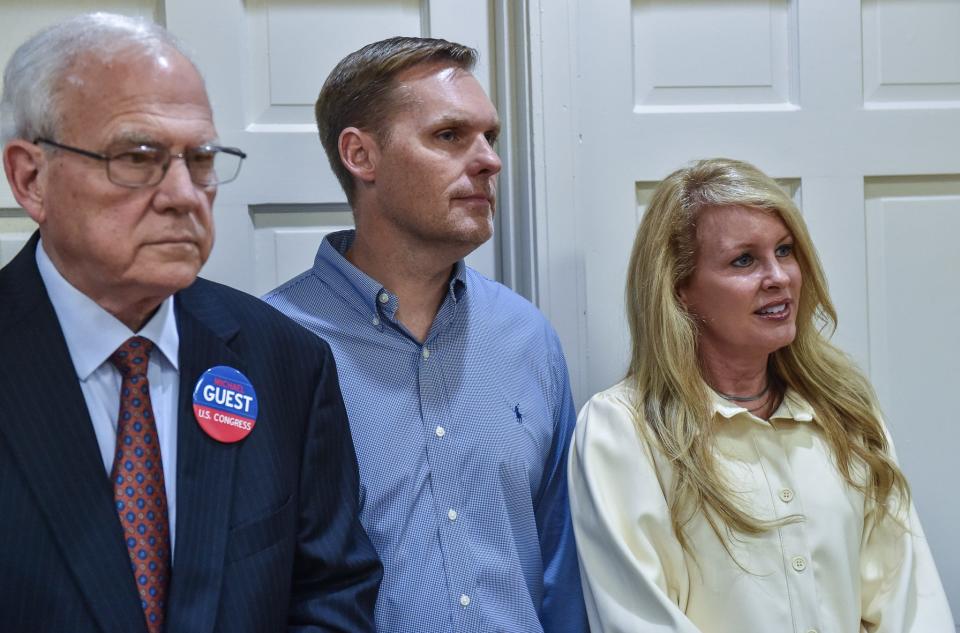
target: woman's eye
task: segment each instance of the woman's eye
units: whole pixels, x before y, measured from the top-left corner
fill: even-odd
[[[753,263],[754,259],[753,259],[752,255],[744,253],[730,263],[736,267],[746,267]]]
[[[779,257],[786,257],[792,254],[793,250],[793,244],[783,244],[778,246],[776,250],[776,255]]]

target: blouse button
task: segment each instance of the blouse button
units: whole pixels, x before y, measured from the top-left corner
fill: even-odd
[[[436,437],[443,438],[446,432],[443,426],[437,426],[435,430]]]
[[[807,566],[807,562],[805,558],[801,556],[797,556],[792,559],[791,563],[794,570],[798,572],[803,572]]]
[[[779,494],[781,500],[785,503],[789,503],[793,500],[794,496],[794,492],[789,488],[783,488]]]

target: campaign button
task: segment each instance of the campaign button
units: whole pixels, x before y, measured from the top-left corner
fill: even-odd
[[[196,421],[207,435],[220,442],[229,443],[241,441],[249,435],[255,426],[258,413],[258,400],[252,384],[244,374],[234,368],[226,366],[215,366],[206,370],[198,380],[193,392],[193,408]]]

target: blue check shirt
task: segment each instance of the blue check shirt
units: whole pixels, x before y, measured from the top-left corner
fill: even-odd
[[[587,628],[568,502],[565,462],[575,417],[565,362],[556,334],[535,307],[505,287],[458,262],[441,306],[423,345],[411,336],[396,319],[397,297],[344,259],[355,232],[345,231],[329,235],[321,245],[312,268],[266,295],[265,300],[328,341],[334,352],[361,474],[361,520],[385,566],[376,611],[377,628],[381,633],[582,632]]]

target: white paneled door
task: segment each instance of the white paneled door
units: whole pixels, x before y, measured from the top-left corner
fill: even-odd
[[[345,198],[329,166],[318,139],[312,107],[325,77],[341,57],[367,43],[398,34],[442,37],[471,45],[481,53],[476,74],[489,93],[493,81],[493,4],[482,0],[250,0],[82,0],[70,3],[35,3],[7,0],[0,4],[0,62],[5,64],[16,45],[36,30],[59,19],[85,11],[102,10],[146,17],[166,26],[185,43],[205,75],[222,143],[243,148],[249,155],[238,180],[220,188],[215,206],[217,241],[203,275],[259,295],[311,265],[322,235],[353,223]],[[5,186],[0,194],[0,264],[7,262],[35,228],[19,209]],[[495,248],[492,241],[473,254],[469,262],[489,276],[496,277]]]
[[[955,399],[960,380],[960,247],[960,69],[960,0],[578,0],[542,2],[533,11],[542,59],[566,59],[567,67],[544,64],[537,112],[544,169],[538,177],[541,304],[558,327],[569,353],[579,403],[624,376],[629,344],[623,305],[625,271],[632,239],[651,187],[669,172],[696,158],[726,156],[748,160],[785,183],[800,203],[826,268],[841,322],[835,340],[869,372],[877,388],[955,613],[960,614],[960,548],[956,544],[960,507],[951,494],[960,444],[960,416]],[[573,147],[573,159],[550,150]]]
[[[1,0],[0,5],[0,66],[4,67],[17,46],[33,33],[56,21],[82,12],[100,10],[142,17],[163,23],[163,7],[154,0],[77,0],[71,3],[31,2],[24,0]],[[37,227],[18,206],[4,179],[0,189],[0,267],[14,257]]]
[[[225,142],[243,148],[250,156],[238,181],[221,189],[216,206],[218,234],[215,250],[203,274],[254,293],[262,293],[310,266],[322,236],[352,222],[343,192],[329,167],[318,138],[312,108],[325,77],[344,55],[372,41],[395,35],[434,36],[455,40],[478,48],[481,57],[477,75],[488,90],[492,82],[492,18],[489,2],[441,0],[212,0],[200,3],[184,0],[166,0],[167,26],[195,50],[214,103],[218,127]],[[495,276],[494,250],[492,242],[473,255],[471,263],[491,276]]]

